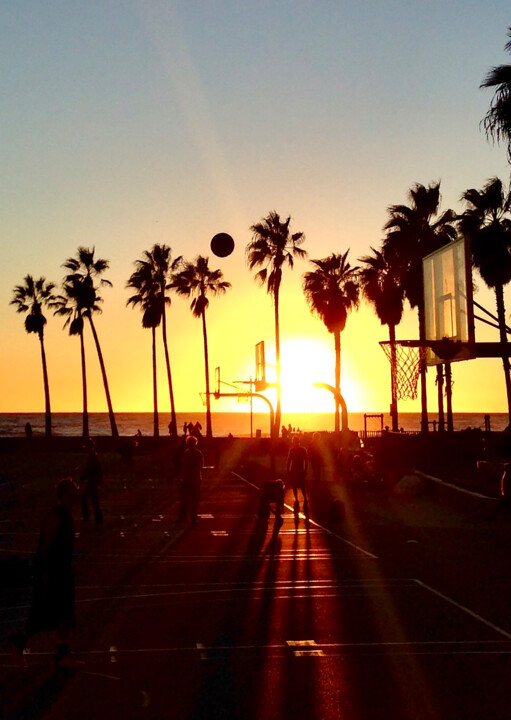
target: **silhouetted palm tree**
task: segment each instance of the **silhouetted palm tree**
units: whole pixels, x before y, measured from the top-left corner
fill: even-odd
[[[396,340],[396,326],[401,322],[404,302],[404,290],[401,284],[397,264],[388,260],[389,251],[381,251],[371,248],[372,254],[358,259],[364,266],[360,268],[359,273],[360,284],[364,295],[372,305],[382,325],[387,325],[389,330],[391,371],[391,412],[392,430],[398,431],[397,389],[396,380],[397,375]]]
[[[299,246],[305,241],[305,235],[301,232],[291,234],[289,228],[291,218],[281,221],[279,214],[273,211],[258,223],[251,226],[253,237],[246,249],[248,266],[251,270],[255,268],[262,267],[255,275],[256,280],[267,287],[267,292],[272,295],[274,303],[277,393],[277,399],[274,426],[271,433],[278,435],[281,422],[281,382],[280,349],[279,300],[280,289],[282,278],[282,268],[286,265],[293,269],[295,258],[304,258],[308,254]]]
[[[341,369],[341,333],[345,327],[348,315],[352,310],[358,307],[359,302],[358,267],[351,267],[347,259],[349,250],[342,254],[335,253],[323,259],[311,260],[316,269],[305,273],[303,277],[303,288],[306,299],[313,313],[317,314],[323,321],[328,331],[334,335],[335,349],[335,431],[339,432],[339,404]]]
[[[56,295],[51,305],[54,309],[54,315],[64,316],[66,319],[63,327],[69,327],[69,336],[77,335],[80,340],[81,368],[82,378],[82,435],[85,439],[89,437],[89,426],[87,388],[86,366],[86,362],[84,338],[84,324],[83,315],[80,298],[81,298],[81,281],[76,278],[70,280],[62,284],[63,295]]]
[[[508,159],[511,163],[511,65],[501,65],[492,68],[488,73],[486,77],[480,85],[481,88],[495,88],[494,95],[489,109],[483,121],[484,127],[487,135],[498,142],[503,141],[507,144]],[[506,43],[505,48],[508,52],[511,52],[511,40]],[[511,28],[509,28],[507,34],[511,38]]]
[[[389,252],[397,266],[402,287],[412,308],[417,308],[419,323],[419,340],[425,343],[425,321],[422,264],[423,258],[448,243],[456,237],[456,230],[450,223],[456,218],[456,214],[450,209],[439,215],[440,199],[440,182],[426,186],[415,184],[409,191],[410,205],[395,205],[388,208],[390,217],[384,227],[388,232],[383,244],[384,252]],[[424,361],[421,367],[421,431],[428,432],[426,373],[426,366]]]
[[[50,438],[52,429],[51,424],[51,412],[50,395],[44,339],[44,328],[47,321],[42,311],[44,307],[49,306],[53,299],[54,283],[48,282],[43,276],[36,280],[31,275],[27,275],[24,279],[24,284],[16,286],[11,304],[16,306],[17,312],[22,313],[27,313],[25,320],[25,328],[27,333],[35,333],[39,338],[42,362],[45,404],[45,436]]]
[[[71,272],[63,278],[65,283],[75,283],[80,295],[79,299],[82,315],[88,320],[94,340],[100,365],[109,415],[112,437],[118,437],[118,431],[112,405],[104,361],[96,329],[93,320],[93,314],[101,312],[101,304],[103,300],[98,293],[99,287],[112,286],[112,283],[101,276],[108,268],[110,263],[105,259],[95,259],[95,248],[78,247],[76,258],[68,258],[62,266]],[[95,285],[95,279],[99,280],[99,285]]]
[[[469,189],[463,193],[462,198],[467,204],[466,211],[459,217],[459,227],[462,234],[470,240],[472,261],[486,285],[495,292],[500,338],[503,348],[502,358],[505,376],[509,421],[511,426],[511,383],[509,358],[507,354],[507,343],[506,316],[504,298],[504,288],[511,280],[511,192],[504,190],[502,183],[498,178],[491,178],[481,190]]]
[[[183,262],[180,271],[174,274],[170,285],[178,294],[193,298],[190,307],[194,316],[202,319],[205,366],[206,394],[206,435],[209,439],[212,435],[209,371],[208,343],[206,321],[206,310],[209,305],[208,294],[215,295],[224,294],[231,284],[223,279],[223,274],[221,270],[210,270],[209,265],[209,258],[199,255],[194,262]]]
[[[127,287],[138,291],[128,299],[126,305],[140,306],[143,313],[142,320],[142,327],[152,329],[152,365],[153,387],[153,433],[155,437],[159,436],[158,396],[157,391],[157,370],[156,347],[156,329],[160,324],[162,317],[162,306],[160,289],[155,280],[150,262],[139,260],[135,262],[137,268],[128,280]]]
[[[166,313],[166,306],[172,302],[166,293],[172,276],[178,269],[182,260],[181,255],[173,260],[171,256],[172,251],[170,246],[155,244],[150,251],[144,251],[141,259],[136,261],[137,270],[145,268],[150,273],[156,295],[155,302],[160,308],[162,332],[167,374],[171,414],[170,429],[173,435],[177,435],[176,413],[170,360],[168,348]]]

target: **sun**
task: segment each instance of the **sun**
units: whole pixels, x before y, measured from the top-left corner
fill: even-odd
[[[281,345],[281,375],[282,397],[282,411],[286,413],[311,412],[334,412],[334,399],[332,394],[327,390],[315,387],[314,383],[321,382],[334,386],[335,360],[334,345],[302,337],[284,340]],[[355,400],[356,389],[344,372],[341,377],[341,387],[342,393],[349,407],[353,405]]]

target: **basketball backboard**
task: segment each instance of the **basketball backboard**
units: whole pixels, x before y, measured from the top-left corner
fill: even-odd
[[[264,341],[258,342],[255,347],[255,364],[256,368],[255,381],[255,391],[259,392],[267,388],[266,375],[265,350]]]
[[[448,358],[437,355],[430,346],[428,349],[426,359],[428,365],[437,365],[449,358],[450,362],[475,358],[474,322],[472,292],[472,280],[470,260],[466,240],[460,239],[441,248],[423,259],[423,274],[426,341],[451,341],[452,355]]]

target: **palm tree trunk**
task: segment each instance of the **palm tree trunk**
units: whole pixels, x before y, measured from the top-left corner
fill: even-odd
[[[388,324],[389,332],[389,336],[391,351],[390,359],[391,377],[391,405],[390,410],[392,431],[396,432],[399,430],[397,396],[397,353],[396,346],[395,325]]]
[[[95,343],[101,370],[105,392],[111,428],[112,437],[119,437],[118,431],[111,401],[106,371],[98,337],[91,315],[89,313],[88,318]]]
[[[168,347],[167,336],[166,319],[165,306],[164,304],[162,314],[162,332],[167,374],[170,402],[171,412],[170,431],[173,436],[177,438],[177,425],[175,405],[172,379],[170,361]]]
[[[427,369],[425,357],[420,362],[420,381],[421,403],[421,433],[427,433],[429,429],[427,399],[427,387],[426,383],[427,377]],[[421,304],[418,309],[419,323],[419,339],[421,343],[425,343],[425,323],[424,308]]]
[[[209,372],[209,366],[208,345],[205,312],[204,309],[202,313],[203,333],[204,346],[205,368],[206,392],[206,438],[212,438],[212,427],[211,412],[210,395]]]
[[[340,332],[334,332],[335,352],[335,412],[334,429],[335,433],[339,433],[340,429],[340,413],[339,409],[340,403],[339,399],[340,393],[341,360],[341,347]]]
[[[152,364],[153,386],[153,437],[159,437],[159,427],[158,404],[157,381],[157,371],[156,348],[156,331],[155,327],[152,327]]]
[[[497,308],[497,313],[499,328],[500,340],[502,347],[502,359],[505,377],[505,383],[508,406],[508,426],[511,426],[511,388],[510,365],[509,358],[507,354],[507,348],[508,342],[506,328],[505,308],[503,286],[501,285],[495,287],[496,302]]]
[[[42,331],[39,335],[43,374],[44,391],[45,401],[45,435],[48,439],[52,434],[51,408],[50,401],[49,382],[48,377],[46,357],[44,345],[44,337]]]
[[[279,292],[280,286],[276,285],[274,293],[275,330],[276,365],[276,390],[277,392],[276,407],[274,423],[271,433],[274,438],[278,438],[281,424],[281,374],[280,351],[280,336],[279,313]]]
[[[83,407],[82,416],[82,435],[85,439],[89,437],[89,429],[88,406],[87,389],[86,368],[86,364],[84,340],[83,329],[79,336],[80,338],[81,364],[82,380],[82,403]]]

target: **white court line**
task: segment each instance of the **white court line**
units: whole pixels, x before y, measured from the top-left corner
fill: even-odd
[[[309,518],[309,523],[322,530],[326,533],[336,538],[370,558],[373,559],[378,559],[378,556],[375,555],[355,544],[320,524]],[[231,473],[241,480],[260,492],[260,488],[247,480],[237,473],[233,471]],[[285,503],[283,506],[293,513],[293,508]],[[300,518],[305,518],[304,513],[300,513]]]
[[[492,629],[509,640],[511,640],[511,633],[507,632],[498,626],[492,623],[481,616],[442,593],[423,582],[417,579],[413,579],[415,583],[431,592],[433,594],[441,598],[445,601]]]

